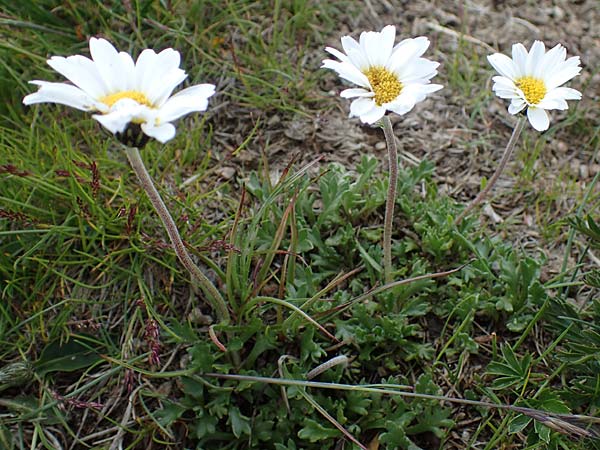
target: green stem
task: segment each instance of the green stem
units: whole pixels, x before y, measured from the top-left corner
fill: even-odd
[[[196,280],[216,311],[219,321],[228,323],[230,319],[228,308],[223,298],[212,282],[208,278],[196,265],[187,251],[178,231],[177,227],[153,182],[142,160],[138,149],[134,147],[126,147],[126,154],[131,165],[138,178],[139,181],[159,216],[164,226],[171,241],[174,250],[180,261],[189,272],[194,280]]]
[[[500,176],[507,164],[514,150],[517,141],[523,129],[526,120],[525,116],[521,115],[514,127],[513,132],[505,149],[501,160],[496,170],[485,187],[469,205],[461,213],[455,220],[455,224],[459,225],[466,215],[475,207],[484,200]]]
[[[387,145],[389,165],[389,182],[386,202],[386,206],[384,222],[383,247],[384,257],[384,280],[386,284],[392,282],[392,268],[391,245],[391,239],[393,218],[397,187],[398,169],[398,154],[395,139],[391,122],[388,116],[384,116],[382,120],[384,133]]]

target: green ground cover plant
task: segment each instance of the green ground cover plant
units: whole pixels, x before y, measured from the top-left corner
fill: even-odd
[[[466,205],[441,188],[440,164],[425,158],[400,165],[394,202],[391,284],[384,268],[383,225],[389,184],[384,157],[361,149],[352,161],[327,160],[317,125],[306,132],[304,123],[346,118],[349,106],[326,94],[334,77],[318,69],[326,43],[339,42],[340,26],[363,9],[355,2],[272,1],[54,2],[2,2],[0,50],[0,221],[0,448],[13,449],[407,449],[468,448],[597,449],[600,372],[600,272],[587,262],[599,246],[597,174],[560,220],[547,222],[540,233],[564,244],[549,255],[541,238],[532,248],[515,237],[521,231],[510,222],[489,226],[476,207],[462,218]],[[173,48],[181,52],[189,84],[214,83],[217,91],[206,112],[177,121],[177,135],[165,145],[153,140],[139,151],[182,236],[187,251],[228,305],[228,320],[219,315],[202,289],[179,262],[161,222],[130,167],[123,146],[87,114],[57,105],[23,107],[22,98],[37,88],[26,83],[33,79],[62,81],[44,62],[52,55],[86,54],[91,36],[101,36],[136,57],[144,48]],[[474,58],[468,39],[461,39],[455,53],[445,55],[448,71],[439,81],[463,101],[473,122],[485,116],[494,99],[476,85],[493,76],[483,57]],[[570,111],[543,136],[526,129],[518,146],[528,151],[522,172],[508,175],[530,183],[545,144],[568,126],[593,161],[598,150],[598,130],[583,106]],[[543,197],[525,199],[538,206],[540,222],[554,216],[550,205],[560,202],[552,191]],[[413,132],[408,125],[388,123],[401,142]],[[501,138],[482,134],[481,148],[503,146]],[[383,141],[383,132],[376,128],[362,137],[371,142]],[[561,268],[548,276],[549,261],[558,253]],[[499,191],[501,197],[519,195],[519,187]]]

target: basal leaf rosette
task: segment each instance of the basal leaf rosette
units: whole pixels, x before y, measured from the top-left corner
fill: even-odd
[[[151,49],[142,50],[135,63],[129,53],[117,51],[107,40],[100,38],[91,38],[89,44],[91,59],[81,55],[65,57],[53,56],[46,62],[73,84],[35,80],[30,83],[40,86],[38,91],[25,97],[22,102],[27,105],[38,103],[55,103],[94,113],[93,117],[111,132],[121,138],[127,136],[126,129],[131,125],[142,130],[144,135],[164,143],[173,138],[177,132],[172,122],[192,112],[206,111],[208,100],[215,92],[215,86],[211,84],[200,84],[189,87],[171,96],[173,91],[188,75],[180,67],[180,53],[170,47],[158,53]]]
[[[512,59],[504,54],[498,53],[488,56],[488,61],[500,75],[493,77],[494,84],[493,89],[497,96],[511,101],[508,110],[513,115],[527,109],[527,117],[533,128],[539,131],[547,130],[549,126],[549,116],[546,110],[565,110],[569,108],[566,100],[580,100],[583,94],[574,89],[561,86],[581,72],[580,57],[566,58],[566,50],[560,43],[546,53],[544,43],[540,41],[534,41],[529,53],[521,43],[513,44],[512,49]]]
[[[340,39],[345,54],[334,48],[328,47],[324,49],[340,61],[328,59],[323,61],[322,67],[334,70],[343,79],[361,87],[343,90],[340,95],[345,98],[355,98],[351,104],[350,117],[359,117],[362,122],[372,124],[378,121],[389,111],[402,115],[407,113],[419,102],[423,101],[427,95],[441,89],[442,85],[432,84],[430,80],[437,74],[438,63],[422,57],[429,46],[429,40],[425,37],[406,39],[395,45],[396,26],[388,25],[379,32],[362,32],[358,42],[350,36],[345,36]]]

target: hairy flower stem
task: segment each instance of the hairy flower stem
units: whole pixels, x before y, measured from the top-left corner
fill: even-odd
[[[384,133],[387,145],[389,164],[389,182],[386,202],[386,206],[384,222],[383,247],[384,257],[384,280],[386,284],[392,282],[392,268],[391,245],[391,239],[394,210],[397,189],[398,167],[398,154],[395,139],[391,122],[388,116],[384,116],[382,120]]]
[[[178,231],[177,227],[153,182],[141,158],[139,151],[136,147],[126,147],[126,154],[130,163],[142,186],[159,216],[166,230],[176,254],[178,258],[201,288],[215,310],[219,321],[227,323],[231,320],[226,303],[214,285],[200,269],[196,265],[187,251]]]
[[[501,160],[496,170],[484,188],[471,203],[467,206],[455,220],[455,224],[459,225],[466,215],[475,207],[485,199],[487,195],[494,185],[503,171],[513,152],[517,141],[523,129],[526,120],[525,116],[521,115],[514,127],[513,132],[505,149]]]

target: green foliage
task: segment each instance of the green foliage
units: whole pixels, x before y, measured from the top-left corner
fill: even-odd
[[[600,287],[598,270],[566,271],[548,282],[543,254],[516,249],[506,237],[483,228],[473,216],[454,226],[459,206],[436,187],[433,164],[427,161],[400,170],[393,233],[394,279],[403,280],[470,264],[442,278],[425,278],[370,294],[382,285],[381,227],[387,184],[382,161],[365,155],[352,169],[338,164],[289,166],[277,181],[271,178],[268,166],[225,180],[214,175],[222,163],[251,147],[268,151],[273,133],[265,133],[270,119],[314,121],[324,106],[315,52],[355,3],[299,0],[252,1],[242,0],[86,2],[23,1],[2,3],[1,25],[11,28],[0,44],[0,295],[0,449],[77,447],[107,448],[102,439],[123,440],[123,448],[270,449],[280,450],[354,448],[339,428],[380,449],[448,448],[454,435],[471,436],[471,447],[586,448],[591,448],[525,415],[454,406],[435,400],[394,397],[351,390],[331,390],[216,380],[207,373],[277,376],[303,380],[315,366],[343,353],[350,361],[320,373],[318,382],[412,386],[417,393],[510,403],[556,413],[596,414],[600,403],[600,302],[593,291],[583,299],[578,286]],[[138,188],[121,151],[89,117],[56,105],[23,109],[22,97],[33,90],[27,79],[61,79],[44,64],[48,56],[86,53],[88,36],[106,36],[119,48],[137,55],[144,47],[180,49],[190,82],[219,83],[219,109],[178,123],[178,136],[170,145],[149,144],[142,154],[193,255],[226,298],[232,314],[231,323],[216,324],[201,294],[192,288],[143,192]],[[455,56],[447,61],[449,88],[463,96],[472,121],[489,118],[482,110],[493,94],[479,87],[490,77],[479,60],[480,55],[461,39]],[[569,222],[593,250],[600,245],[600,230],[594,215],[578,215]],[[537,141],[525,164],[529,176],[543,143]],[[489,140],[476,136],[467,145],[491,148]],[[148,336],[151,324],[157,327],[157,351]],[[160,366],[151,359],[155,350],[161,355]],[[131,399],[135,414],[126,411]],[[223,146],[223,135],[234,137]]]
[[[51,372],[67,372],[76,371],[83,368],[91,367],[101,359],[98,353],[93,347],[94,346],[89,336],[79,336],[79,338],[71,339],[64,343],[56,342],[52,342],[43,349],[36,363],[35,371],[39,376],[43,376]]]
[[[408,378],[394,374],[414,373],[416,393],[440,394],[438,368],[451,367],[456,359],[470,353],[493,359],[486,369],[494,391],[517,393],[543,387],[544,374],[534,354],[503,345],[499,353],[483,350],[474,339],[474,329],[503,327],[523,334],[550,298],[540,280],[541,260],[519,253],[505,243],[476,233],[469,219],[457,230],[451,221],[458,210],[448,198],[439,195],[429,179],[433,168],[427,163],[401,171],[394,249],[397,277],[407,278],[452,268],[476,256],[468,266],[442,280],[425,279],[384,291],[370,298],[363,295],[382,278],[380,236],[376,228],[382,212],[386,188],[385,177],[377,173],[377,161],[365,156],[353,173],[333,164],[315,177],[307,166],[297,172],[289,171],[275,184],[255,173],[250,176],[246,185],[250,207],[238,209],[224,270],[220,273],[235,320],[230,325],[214,327],[229,350],[238,352],[240,363],[233,361],[199,332],[192,319],[162,313],[163,337],[185,345],[184,368],[187,372],[171,395],[143,392],[145,407],[151,410],[149,427],[168,441],[184,422],[189,430],[188,438],[200,448],[227,442],[249,443],[250,448],[290,448],[290,435],[305,448],[332,448],[343,433],[321,413],[321,409],[360,440],[373,435],[387,448],[424,448],[427,435],[443,442],[454,425],[452,411],[431,400],[404,401],[350,392],[303,391],[290,387],[283,392],[277,387],[228,382],[218,385],[200,375],[209,372],[271,375],[281,369],[282,349],[293,358],[285,365],[287,377],[301,378],[318,364],[335,355],[330,348],[338,348],[325,331],[330,330],[345,347],[343,353],[355,359],[345,371],[341,366],[319,375],[322,381],[362,383],[367,379],[377,382],[408,384]],[[72,370],[93,371],[100,352],[119,358],[122,352],[109,334],[97,340],[81,334],[62,342],[52,341],[38,358],[34,370],[42,380]],[[593,371],[585,368],[570,389],[579,395],[530,404],[551,411],[555,404],[571,408],[588,401],[585,386],[593,386]],[[506,434],[532,427],[542,443],[563,439],[545,427],[517,416],[507,425]],[[580,330],[586,340],[579,344],[575,335],[563,343],[572,360],[595,349],[593,329]],[[126,319],[131,325],[145,320],[146,315],[159,318],[154,311],[154,301],[129,312]],[[89,204],[92,217],[111,217],[94,201]],[[425,337],[436,327],[444,346]],[[115,222],[112,239],[123,239]],[[44,403],[28,407],[34,412],[44,407]],[[154,292],[143,283],[140,292]],[[420,196],[420,186],[424,184],[426,195]],[[79,218],[86,227],[90,218]],[[588,356],[582,366],[592,363]]]
[[[522,390],[527,382],[530,375],[532,356],[526,355],[520,359],[517,358],[510,346],[503,346],[501,350],[502,358],[501,362],[493,362],[488,365],[487,372],[495,377],[492,388],[498,390],[513,387],[517,390]]]

